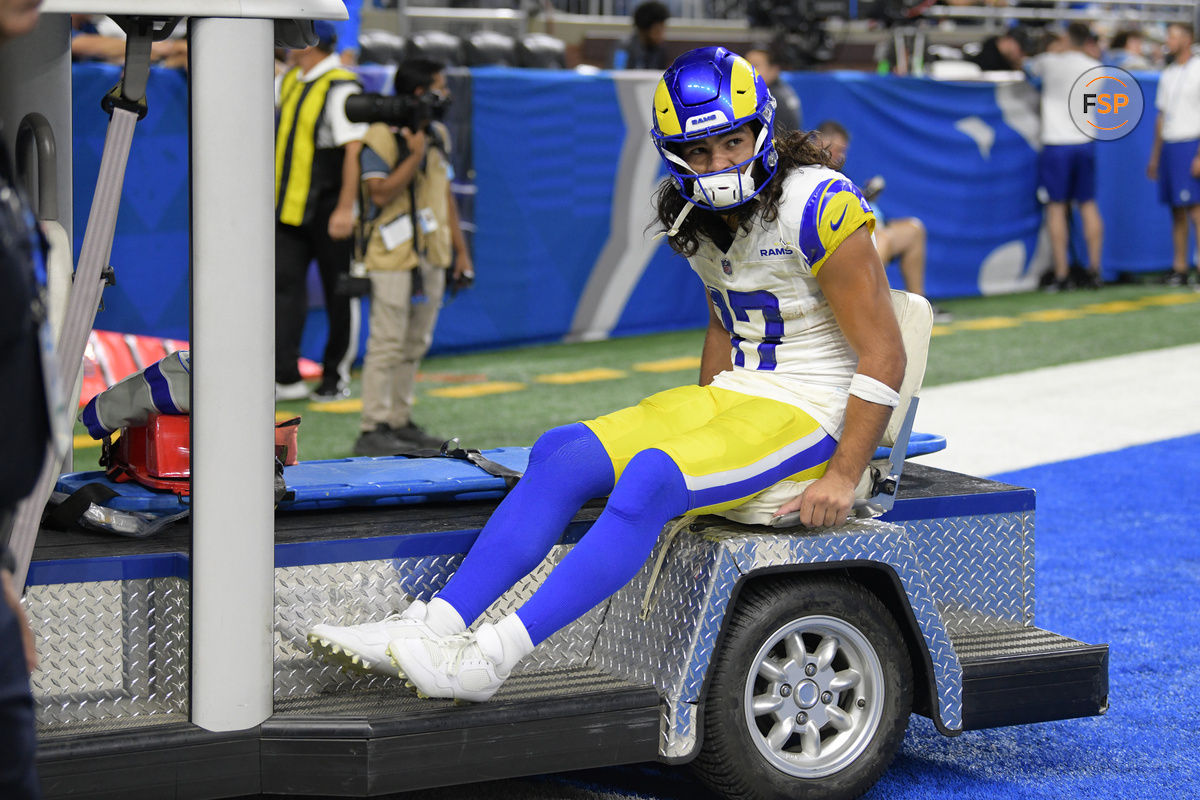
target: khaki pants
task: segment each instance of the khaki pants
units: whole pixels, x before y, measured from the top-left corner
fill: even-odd
[[[412,277],[415,270],[375,271],[368,272],[371,283],[371,300],[367,349],[364,362],[362,387],[363,407],[361,426],[363,431],[373,431],[380,422],[399,429],[409,423],[415,394],[415,379],[420,361],[430,346],[445,287],[446,269],[421,266],[425,301],[417,303],[412,302]]]

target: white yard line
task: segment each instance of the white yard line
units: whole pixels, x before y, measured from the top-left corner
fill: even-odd
[[[922,389],[915,430],[946,435],[947,449],[919,459],[922,464],[982,476],[1099,453],[1200,432],[1200,345],[1188,345]]]

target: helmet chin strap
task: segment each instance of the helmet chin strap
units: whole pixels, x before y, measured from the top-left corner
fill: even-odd
[[[751,171],[754,164],[751,160],[744,173],[740,170],[734,170],[737,180],[737,190],[715,192],[716,187],[711,187],[707,192],[701,185],[707,180],[728,180],[729,176],[723,173],[713,176],[696,176],[697,185],[693,194],[694,199],[706,201],[706,205],[714,210],[719,210],[725,207],[740,205],[740,198],[754,191],[754,181]],[[672,237],[678,234],[680,226],[696,204],[690,202],[686,202],[668,230],[658,232],[651,240],[656,240],[663,236]],[[727,194],[732,202],[718,203],[716,198]]]

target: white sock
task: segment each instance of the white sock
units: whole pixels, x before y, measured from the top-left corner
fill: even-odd
[[[452,605],[440,598],[436,597],[424,605],[425,610],[423,621],[437,635],[445,637],[465,632],[467,626],[462,618]],[[409,607],[414,608],[416,603]]]
[[[480,640],[481,646],[487,646],[490,651],[498,645],[501,653],[488,653],[494,657],[498,654],[498,672],[506,674],[523,658],[534,650],[534,646],[527,630],[518,615],[513,613],[504,617],[492,627],[498,641],[494,643],[490,642],[486,645]]]

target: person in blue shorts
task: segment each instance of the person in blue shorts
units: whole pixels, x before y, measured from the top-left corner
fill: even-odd
[[[520,660],[547,638],[625,586],[647,562],[665,525],[675,517],[732,510],[782,480],[813,480],[801,495],[783,504],[777,514],[798,511],[801,523],[815,528],[841,524],[851,510],[855,488],[895,406],[906,360],[882,264],[871,239],[875,218],[854,184],[830,166],[830,155],[815,135],[796,132],[774,137],[775,100],[749,62],[721,46],[686,52],[667,69],[654,92],[652,137],[669,174],[656,195],[657,220],[674,250],[687,258],[704,285],[710,310],[698,384],[666,390],[613,414],[549,430],[534,443],[526,473],[494,512],[457,571],[435,596],[383,621],[351,626],[316,625],[308,635],[313,648],[327,660],[408,678],[422,695],[473,701],[489,700]],[[544,559],[585,501],[609,496],[601,516],[526,602],[501,620],[466,630],[483,612]]]
[[[1026,62],[1025,68],[1028,73],[1042,80],[1041,105],[1041,151],[1038,164],[1038,198],[1045,206],[1046,225],[1052,246],[1053,280],[1046,288],[1052,292],[1070,289],[1068,252],[1069,248],[1069,218],[1072,203],[1077,204],[1082,222],[1088,261],[1088,285],[1096,289],[1102,285],[1101,258],[1103,239],[1103,223],[1095,198],[1095,142],[1079,129],[1070,117],[1068,97],[1075,80],[1087,70],[1101,64],[1085,52],[1093,35],[1084,23],[1074,22],[1067,28],[1065,49],[1044,53]]]
[[[1182,286],[1187,284],[1190,260],[1188,253],[1188,222],[1190,218],[1193,229],[1200,233],[1200,59],[1193,56],[1194,27],[1187,23],[1172,23],[1168,29],[1166,48],[1172,63],[1161,73],[1155,104],[1159,112],[1156,120],[1155,137],[1147,170],[1148,178],[1158,181],[1160,200],[1171,208],[1172,217],[1173,265],[1166,278],[1167,285]]]

